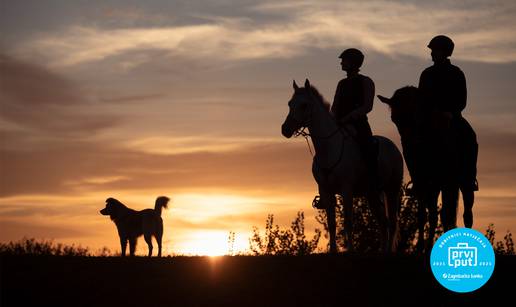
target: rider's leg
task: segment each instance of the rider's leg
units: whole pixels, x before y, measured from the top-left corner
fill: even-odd
[[[374,138],[369,124],[366,119],[355,123],[355,127],[357,131],[356,139],[360,148],[360,152],[365,161],[367,172],[368,192],[368,196],[374,197],[381,201],[383,201],[378,198],[380,190],[378,174],[378,151],[376,142]]]

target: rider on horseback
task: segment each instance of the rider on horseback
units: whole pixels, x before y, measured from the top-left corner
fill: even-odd
[[[476,181],[476,167],[478,148],[475,133],[469,124],[462,116],[461,112],[466,106],[467,95],[466,80],[463,72],[456,66],[451,64],[449,58],[453,54],[454,43],[448,36],[438,35],[431,40],[428,45],[431,50],[431,55],[434,65],[424,70],[421,75],[419,83],[421,112],[428,115],[429,122],[420,123],[420,134],[428,141],[430,146],[434,148],[439,147],[445,156],[440,162],[454,175],[447,178],[455,181],[462,191],[465,206],[464,221],[466,227],[472,227],[472,216],[471,209],[473,205],[474,191],[479,190]],[[456,218],[456,207],[450,210],[448,218],[453,225]],[[456,199],[459,195],[450,195]],[[458,174],[462,174],[459,179]]]
[[[376,143],[374,140],[370,126],[368,122],[367,114],[372,110],[375,91],[375,87],[374,82],[370,78],[359,73],[362,64],[364,60],[364,55],[359,49],[351,48],[343,51],[340,56],[342,70],[347,73],[347,77],[338,83],[334,99],[331,110],[336,119],[339,126],[344,127],[350,125],[356,130],[356,139],[366,163],[369,182],[369,192],[373,193],[379,190],[377,176],[377,168],[378,168]]]

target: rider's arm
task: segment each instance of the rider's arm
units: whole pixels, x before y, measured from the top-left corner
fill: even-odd
[[[450,110],[454,115],[459,114],[463,111],[466,106],[467,98],[467,91],[465,75],[461,70],[457,68],[453,80],[454,81],[452,94],[450,106]]]
[[[368,77],[363,77],[363,97],[364,101],[362,105],[356,109],[350,114],[353,120],[355,120],[366,117],[367,113],[371,111],[373,107],[373,103],[375,95],[375,86],[373,81]]]
[[[336,90],[333,102],[331,108],[331,113],[336,117],[338,114],[340,105],[339,101],[341,94],[341,85],[342,79],[338,84]]]

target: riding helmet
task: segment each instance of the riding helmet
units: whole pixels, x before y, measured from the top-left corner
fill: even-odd
[[[444,35],[439,35],[432,38],[427,47],[433,50],[433,49],[437,49],[442,50],[445,54],[447,56],[451,56],[453,52],[454,46],[454,42],[448,37]]]
[[[340,54],[339,58],[344,58],[349,61],[355,66],[359,69],[363,63],[364,59],[364,54],[359,50],[355,48],[350,48],[345,50]]]

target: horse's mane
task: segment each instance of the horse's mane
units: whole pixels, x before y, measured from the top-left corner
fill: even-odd
[[[330,112],[331,107],[330,103],[327,102],[317,88],[313,86],[310,86],[311,93],[326,111]]]

